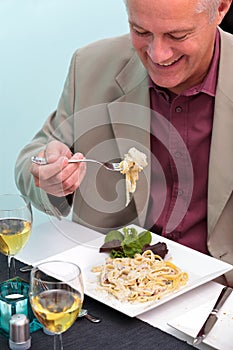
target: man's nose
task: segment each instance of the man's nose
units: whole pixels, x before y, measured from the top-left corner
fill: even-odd
[[[167,40],[161,37],[154,37],[148,45],[147,49],[146,51],[148,55],[154,63],[167,63],[173,56],[173,51],[170,45]]]

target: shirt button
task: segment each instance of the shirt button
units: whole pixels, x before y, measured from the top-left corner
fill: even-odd
[[[174,237],[173,233],[167,233],[167,238],[171,240],[175,239],[174,238]]]
[[[181,158],[182,157],[182,153],[178,151],[177,150],[174,154],[176,158]]]
[[[178,196],[182,196],[183,195],[183,191],[184,190],[180,189],[178,191]]]
[[[182,112],[182,107],[181,106],[177,106],[175,109],[176,112],[178,113]]]

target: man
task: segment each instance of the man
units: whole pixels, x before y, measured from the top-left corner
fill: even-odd
[[[129,20],[131,39],[128,35],[98,42],[78,50],[73,57],[66,83],[56,112],[51,115],[42,129],[24,149],[19,156],[16,167],[16,181],[21,192],[29,196],[36,207],[56,216],[66,215],[73,202],[73,220],[102,232],[131,223],[135,223],[150,229],[178,242],[233,264],[233,153],[233,88],[232,71],[233,37],[218,28],[231,4],[231,0],[127,0],[126,4]],[[102,167],[68,163],[68,158],[93,158],[104,161],[123,157],[132,145],[147,155],[149,166],[140,174],[136,191],[129,204],[125,207],[125,186],[122,174],[110,172]],[[30,159],[33,155],[44,156],[49,164],[42,166],[30,163]],[[233,285],[233,273],[226,275],[228,285]]]

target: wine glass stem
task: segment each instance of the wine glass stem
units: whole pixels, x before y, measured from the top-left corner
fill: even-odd
[[[54,334],[54,350],[63,350],[63,344],[62,335],[61,333],[59,334]]]
[[[10,279],[14,277],[16,277],[16,273],[15,260],[13,256],[8,256],[8,278]]]

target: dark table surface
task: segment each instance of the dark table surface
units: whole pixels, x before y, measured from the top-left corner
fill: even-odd
[[[159,349],[166,350],[190,350],[195,348],[186,343],[150,325],[135,318],[131,318],[90,298],[85,295],[84,307],[91,313],[98,316],[103,320],[99,323],[92,323],[85,318],[79,318],[70,329],[63,334],[64,350],[98,350],[102,349],[119,350],[140,350],[138,349],[153,350]],[[32,342],[31,349],[36,350],[53,349],[53,336],[45,335],[41,329],[36,332],[32,333]],[[0,253],[0,280],[1,282],[7,279],[7,258]],[[28,281],[29,277],[29,273],[21,273],[18,268],[24,265],[16,260],[17,275]],[[8,339],[0,334],[0,350],[9,349],[8,343]]]

